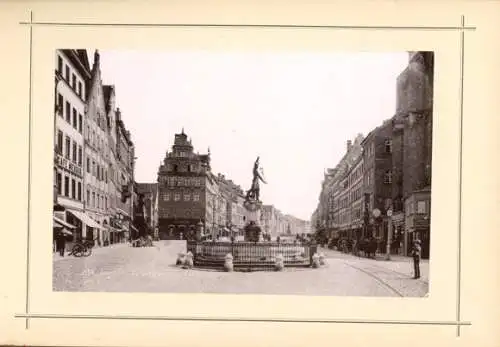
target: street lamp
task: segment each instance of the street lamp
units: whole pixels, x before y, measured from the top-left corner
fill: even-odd
[[[386,213],[388,218],[388,235],[387,240],[386,253],[385,260],[391,260],[390,249],[391,251],[392,233],[392,210],[393,209],[389,208]]]

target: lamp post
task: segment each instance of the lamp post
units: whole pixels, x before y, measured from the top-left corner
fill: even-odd
[[[391,208],[387,210],[388,224],[388,233],[386,249],[386,253],[385,260],[391,260],[391,255],[390,255],[392,239],[392,210]]]

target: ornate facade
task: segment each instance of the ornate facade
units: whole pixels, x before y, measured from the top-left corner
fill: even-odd
[[[201,222],[205,227],[214,222],[214,211],[206,204],[218,201],[218,192],[210,188],[216,186],[210,170],[210,154],[202,155],[193,152],[193,146],[183,129],[180,134],[175,134],[174,144],[171,151],[167,153],[158,173],[158,192],[159,196],[158,213],[159,235],[160,239],[184,239],[194,237],[198,223]]]

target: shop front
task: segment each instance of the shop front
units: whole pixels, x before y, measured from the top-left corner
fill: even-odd
[[[53,252],[56,252],[57,248],[57,244],[58,240],[62,237],[64,237],[66,242],[71,241],[73,237],[73,233],[76,228],[76,226],[69,223],[55,216],[53,216]]]
[[[73,224],[77,226],[76,235],[74,235],[73,242],[76,242],[86,240],[93,241],[97,243],[100,239],[101,233],[105,231],[105,228],[95,221],[89,215],[84,212],[76,210],[71,209],[67,209],[67,219],[72,221],[72,225]]]

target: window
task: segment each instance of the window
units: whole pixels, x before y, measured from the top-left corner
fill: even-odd
[[[63,132],[60,130],[58,130],[57,143],[57,149],[58,153],[62,155],[63,151]]]
[[[82,83],[80,82],[78,82],[78,90],[77,92],[80,97],[82,97]]]
[[[384,177],[384,183],[387,184],[391,184],[392,182],[392,172],[389,170],[385,172]]]
[[[73,142],[72,151],[72,155],[73,153],[72,158],[73,162],[77,163],[77,146],[76,142]]]
[[[85,136],[86,134],[86,139],[89,140],[90,140],[90,128],[88,124],[86,128],[86,132]]]
[[[164,201],[170,201],[170,193],[165,193],[164,196]]]
[[[60,117],[61,116],[62,118],[63,114],[64,100],[63,96],[59,93],[58,94],[58,104],[57,102],[58,109],[57,111]]]
[[[61,195],[62,193],[62,175],[61,173],[57,173],[57,179],[56,177],[57,184],[56,182],[57,186],[57,191],[58,195]]]
[[[92,192],[92,207],[96,207],[95,192]]]
[[[196,192],[193,196],[193,201],[199,201],[200,195],[197,193]]]
[[[191,197],[190,194],[186,193],[185,195],[184,193],[184,201],[190,201]]]
[[[66,136],[65,153],[65,157],[68,159],[70,159],[70,149],[71,151],[70,145],[71,147],[71,141],[69,137],[67,136]]]
[[[65,105],[66,121],[69,123],[71,123],[71,106],[69,102],[67,101],[66,100]]]
[[[87,201],[87,205],[90,206],[90,192],[88,189],[86,192]]]
[[[65,78],[69,83],[70,70],[68,65],[66,65],[65,68]]]
[[[420,214],[425,214],[426,212],[426,201],[418,201],[417,204],[417,213]]]
[[[64,196],[69,197],[69,177],[67,176],[65,176],[64,181]]]
[[[106,169],[104,173],[105,175],[105,182],[108,183],[108,176],[107,171]]]
[[[72,74],[72,87],[76,92],[76,78],[75,74]]]
[[[82,166],[82,148],[83,147],[79,146],[78,151],[78,165]]]
[[[77,129],[77,112],[75,108],[73,108],[72,110],[73,120],[73,124],[72,122],[73,128]]]
[[[83,118],[82,114],[79,114],[78,119],[78,130],[81,134],[82,133],[83,123]]]
[[[105,209],[108,209],[108,199],[109,198],[105,197],[105,207],[104,205]]]
[[[76,199],[76,182],[73,178],[71,181],[71,198]]]
[[[392,140],[390,139],[386,139],[384,145],[386,154],[387,153],[392,153]]]
[[[63,71],[63,61],[61,57],[61,56],[58,55],[58,71],[61,75]]]
[[[82,186],[81,182],[78,182],[78,200],[81,201],[82,199]]]
[[[92,175],[96,176],[95,170],[96,172],[95,168],[95,164],[96,166],[95,161],[92,161]]]
[[[87,168],[87,173],[88,173],[92,172],[90,170],[90,158],[87,158],[87,166],[86,164]]]
[[[174,197],[174,201],[179,201],[180,199],[180,194],[179,193],[175,193]]]

